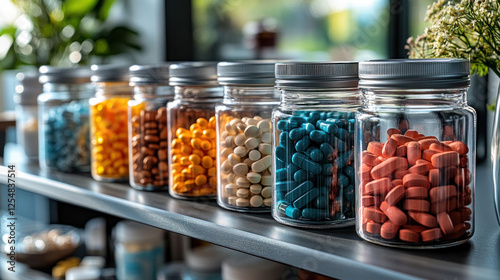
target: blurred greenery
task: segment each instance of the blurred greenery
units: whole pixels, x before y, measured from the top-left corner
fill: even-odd
[[[5,56],[0,58],[0,69],[13,69],[28,65],[35,66],[48,65],[59,66],[84,65],[92,63],[105,63],[113,56],[121,54],[129,54],[134,51],[141,50],[138,32],[126,26],[109,22],[108,15],[116,0],[10,0],[24,13],[16,20],[16,24],[7,25],[0,29],[0,36],[5,35],[10,37],[11,44]]]

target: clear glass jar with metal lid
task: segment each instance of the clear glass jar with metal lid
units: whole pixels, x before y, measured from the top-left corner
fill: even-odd
[[[38,83],[39,76],[38,72],[22,72],[17,74],[16,75],[17,84],[16,87],[16,94],[14,97],[14,101],[16,104],[16,129],[17,141],[22,148],[27,158],[32,161],[38,161],[38,118],[37,97],[42,93],[43,89],[42,84]]]
[[[130,184],[133,188],[143,190],[168,190],[168,164],[167,160],[168,148],[167,108],[166,108],[167,102],[172,101],[174,95],[173,88],[168,85],[169,81],[169,64],[150,66],[149,65],[141,66],[137,65],[130,67],[130,86],[134,86],[134,99],[128,102],[129,134],[129,163]]]
[[[354,225],[354,187],[355,183],[354,156],[354,115],[361,103],[361,95],[358,90],[358,62],[331,62],[323,63],[289,62],[291,63],[276,63],[276,87],[281,90],[281,104],[273,111],[272,122],[274,128],[273,141],[273,176],[274,180],[272,214],[277,221],[292,226],[308,228],[333,228]]]
[[[273,108],[279,104],[280,92],[274,88],[275,79],[274,74],[275,62],[222,62],[218,64],[218,83],[224,86],[224,101],[216,107],[218,155],[217,159],[218,189],[218,204],[226,209],[244,212],[269,212],[272,204],[272,182],[271,167],[260,168],[262,162],[271,162],[272,146],[272,134],[271,117]]]
[[[169,193],[174,197],[186,199],[193,198],[216,198],[217,184],[216,159],[217,155],[216,142],[216,130],[215,107],[218,102],[222,101],[223,92],[217,81],[217,64],[210,62],[193,62],[170,65],[170,85],[174,86],[175,94],[174,101],[167,103],[167,114],[169,134],[169,159],[170,183]]]
[[[128,102],[133,96],[133,88],[129,86],[129,66],[111,65],[93,65],[91,79],[94,84],[96,89],[94,97],[90,99],[90,110],[91,138],[92,149],[91,154],[92,161],[91,172],[94,179],[100,181],[127,181],[129,176],[128,133]]]
[[[386,60],[361,62],[359,67],[360,87],[364,95],[363,105],[356,115],[356,171],[357,217],[356,229],[359,236],[368,241],[387,246],[407,248],[441,248],[465,243],[474,233],[474,198],[476,143],[476,114],[473,108],[467,105],[466,92],[469,86],[470,65],[466,59],[422,59],[417,60]]]
[[[40,167],[45,170],[50,169],[67,172],[81,171],[88,172],[90,167],[89,120],[89,110],[88,101],[94,92],[90,81],[90,70],[86,68],[61,68],[42,65],[39,69],[39,82],[43,84],[43,94],[38,96],[39,127],[39,159]]]

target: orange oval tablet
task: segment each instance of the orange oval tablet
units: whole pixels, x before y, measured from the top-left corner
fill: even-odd
[[[432,170],[429,170],[428,178],[429,176],[429,181],[432,187],[439,186],[440,184],[440,178],[441,178],[440,174],[440,170],[438,169],[430,169]]]
[[[407,147],[407,156],[409,165],[415,165],[417,160],[421,158],[421,150],[419,142],[415,141],[410,141],[412,142],[408,142]]]
[[[391,221],[396,225],[400,226],[406,224],[407,220],[407,218],[406,214],[397,207],[395,206],[389,206],[384,212],[390,221]]]
[[[415,140],[419,141],[420,140],[424,139],[426,136],[423,134],[418,134],[415,138]]]
[[[386,221],[387,220],[387,216],[381,211],[377,209],[374,207],[363,207],[363,214],[364,218],[367,218],[373,221],[378,223],[382,223]]]
[[[444,185],[446,186],[435,187],[430,190],[429,193],[430,198],[431,202],[436,202],[448,199],[449,198],[457,195],[457,191],[456,186],[452,185]]]
[[[434,150],[440,152],[445,152],[452,151],[452,148],[442,142],[440,143],[432,143],[429,147],[430,150]]]
[[[365,185],[365,194],[374,195],[372,194],[379,195],[384,195],[388,193],[392,187],[391,181],[389,178],[385,177],[380,179],[374,180],[370,182]]]
[[[431,228],[432,228],[436,227],[437,223],[436,218],[430,214],[418,212],[408,212],[408,215],[414,220],[418,223],[426,227]]]
[[[457,152],[453,151],[448,151],[450,152],[444,152],[436,154],[431,157],[431,162],[433,166],[437,168],[441,168],[451,166],[458,166],[459,164],[459,155]]]
[[[404,134],[404,135],[412,138],[416,138],[419,134],[416,130],[412,130],[408,129]]]
[[[403,177],[403,184],[405,188],[414,187],[424,187],[428,190],[430,188],[430,184],[428,179],[427,176],[422,175],[418,174],[408,174]]]
[[[424,164],[416,164],[408,169],[408,172],[413,174],[417,174],[426,175],[430,168],[431,167],[427,164],[423,163]]]
[[[400,185],[395,187],[386,194],[385,201],[387,202],[389,206],[392,206],[398,203],[405,195],[405,189],[403,185]]]
[[[405,175],[409,174],[409,171],[407,170],[396,170],[394,173],[394,178],[397,179],[402,179]]]
[[[373,206],[375,204],[375,200],[374,196],[368,195],[363,195],[361,201],[362,206],[366,206],[365,207],[369,206]]]
[[[398,233],[399,229],[399,226],[396,225],[390,221],[387,221],[381,225],[380,235],[385,239],[392,239],[396,237]]]
[[[366,231],[373,234],[380,234],[381,226],[381,225],[382,224],[371,221],[368,221],[366,225]]]
[[[424,159],[430,162],[431,162],[431,160],[432,156],[439,153],[439,152],[427,149],[422,151],[422,159]]]
[[[431,203],[431,207],[430,212],[434,214],[436,214],[442,212],[449,212],[455,210],[457,207],[457,200],[455,197],[451,197],[450,199]]]
[[[470,171],[466,168],[459,168],[458,170],[458,174],[454,177],[454,181],[457,186],[462,187],[469,185],[471,181],[471,175]]]
[[[438,228],[434,228],[422,232],[420,233],[422,238],[423,243],[424,242],[428,242],[436,240],[441,238],[442,236],[441,230]]]
[[[429,201],[421,199],[406,199],[404,202],[403,207],[404,209],[409,211],[424,212],[429,212],[430,208],[430,204]]]
[[[398,146],[396,140],[389,138],[385,144],[384,145],[382,151],[382,156],[386,158],[388,158],[392,157],[395,153]]]
[[[420,145],[421,150],[425,150],[430,148],[430,145],[435,143],[439,143],[439,141],[437,139],[433,138],[425,138],[423,139],[418,141]]]
[[[387,137],[389,138],[394,134],[401,134],[401,131],[399,129],[395,128],[389,128],[387,131]]]
[[[408,156],[407,155],[407,146],[403,145],[399,146],[398,146],[395,153],[395,156],[402,157]]]
[[[403,185],[403,183],[402,179],[395,179],[391,181],[391,183],[393,186],[394,187],[401,185]]]
[[[444,235],[448,235],[453,233],[454,231],[454,226],[450,217],[446,212],[442,212],[436,215],[437,224],[438,222],[439,226],[444,234]]]
[[[395,171],[402,166],[408,165],[406,158],[402,157],[392,157],[374,167],[373,168],[370,173],[373,178],[378,179],[389,176],[390,175]]]
[[[411,230],[407,229],[401,229],[399,232],[399,238],[404,241],[415,243],[419,242],[420,238],[420,234]]]
[[[367,153],[362,156],[362,163],[367,165],[370,166],[374,166],[380,163],[380,160],[378,160],[378,156],[375,155],[371,153]]]
[[[405,195],[407,199],[423,199],[428,197],[428,189],[427,189],[423,187],[411,187],[406,189]]]
[[[380,156],[382,155],[382,151],[384,144],[379,142],[378,142],[373,141],[369,142],[367,147],[367,151],[375,155]]]
[[[425,227],[420,225],[403,225],[404,230],[405,229],[408,229],[415,232],[419,233],[423,231],[429,229]]]
[[[467,154],[469,150],[467,145],[464,143],[460,141],[455,141],[449,144],[449,145],[452,150],[457,152],[461,155],[463,155]]]
[[[403,145],[408,142],[413,141],[414,141],[414,139],[410,137],[399,134],[395,134],[391,135],[391,138],[397,141],[398,146]]]

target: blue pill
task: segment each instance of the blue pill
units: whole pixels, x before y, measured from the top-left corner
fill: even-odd
[[[325,132],[333,135],[334,134],[339,130],[338,126],[330,122],[322,121],[320,121],[319,125],[319,129],[323,130]]]
[[[305,117],[293,116],[289,118],[288,121],[291,129],[299,127],[302,123],[306,122],[304,118]]]
[[[324,178],[323,186],[326,188],[328,188],[332,186],[333,181],[333,177],[332,176],[328,176]]]
[[[314,111],[315,112],[310,112],[309,115],[309,117],[318,120],[316,119],[320,119],[321,115],[320,112]]]
[[[286,164],[283,162],[279,160],[278,159],[275,163],[276,165],[276,169],[281,169],[286,167]]]
[[[298,198],[293,202],[293,206],[296,208],[303,208],[308,204],[312,202],[319,194],[319,190],[318,188],[314,188],[310,190],[309,191]]]
[[[330,119],[326,119],[326,121],[331,122],[340,128],[345,128],[347,125],[347,121],[344,119],[328,118]]]
[[[303,182],[307,180],[309,176],[309,174],[306,170],[302,169],[298,169],[294,174],[294,180],[298,182]]]
[[[295,153],[292,157],[292,161],[293,163],[309,172],[316,175],[321,173],[322,169],[321,164],[320,164],[309,159],[305,154],[299,153]]]
[[[334,134],[340,139],[348,139],[349,137],[349,135],[348,131],[342,128],[339,128],[337,132]]]
[[[276,158],[281,161],[285,163],[287,163],[288,159],[288,153],[285,147],[279,146],[275,149]]]
[[[327,142],[328,138],[328,134],[326,132],[318,130],[313,130],[309,135],[310,139],[315,142],[318,143],[320,143]]]
[[[317,208],[326,208],[328,205],[328,196],[323,194],[322,195],[320,190],[320,193],[316,199],[315,202],[315,204]]]
[[[295,150],[298,152],[305,152],[311,143],[311,142],[308,136],[304,136],[301,140],[297,141],[297,143],[295,145]]]
[[[323,155],[326,159],[330,161],[334,159],[335,155],[335,151],[333,147],[327,143],[323,143],[320,145],[320,149],[323,154]]]
[[[307,149],[306,152],[312,160],[317,161],[317,162],[322,160],[323,158],[323,154],[319,148],[312,146]]]
[[[322,187],[318,188],[319,190],[319,195],[322,196],[329,197],[330,189],[332,188],[326,187]]]
[[[277,191],[275,192],[276,198],[275,198],[277,201],[282,200],[283,200],[284,196],[285,196],[286,192],[282,191]]]
[[[290,203],[294,202],[297,199],[306,193],[313,188],[314,184],[310,181],[305,181],[292,190],[287,193],[284,198],[286,199],[284,200]]]
[[[344,168],[346,166],[346,162],[345,158],[341,157],[337,157],[334,161],[334,163],[337,167],[337,168],[341,169],[339,168]]]
[[[289,133],[289,138],[293,140],[298,140],[305,136],[306,134],[306,130],[303,128],[293,128]]]
[[[277,123],[277,129],[281,131],[286,131],[290,130],[290,125],[288,121],[286,120],[279,120]]]
[[[307,134],[308,134],[312,131],[316,129],[315,128],[313,124],[309,123],[303,123],[301,126],[301,128],[305,129]]]
[[[345,162],[353,161],[354,157],[353,155],[353,151],[351,150],[349,150],[339,156],[345,159],[343,160],[347,161]]]
[[[324,220],[329,218],[329,214],[327,210],[323,209],[309,208],[304,208],[302,211],[302,217],[306,219],[315,220]]]
[[[292,181],[283,181],[279,182],[276,182],[275,186],[275,190],[278,191],[289,191],[297,187],[298,186],[298,182]]]
[[[338,177],[338,183],[339,187],[342,187],[343,188],[348,186],[350,181],[348,177],[342,174],[339,174]]]
[[[343,172],[349,179],[352,182],[354,182],[355,178],[355,172],[353,167],[351,166],[346,166],[345,168],[344,166]]]
[[[290,141],[289,140],[288,135],[289,135],[287,131],[284,131],[280,133],[279,138],[279,144],[282,146],[286,146],[286,142]]]
[[[278,181],[282,181],[287,179],[288,172],[288,168],[281,168],[276,171],[276,180]]]
[[[345,143],[346,142],[344,142],[338,138],[337,137],[333,137],[333,142],[335,147],[337,148],[339,152],[343,152],[346,151],[347,147]]]
[[[334,174],[334,170],[335,166],[331,163],[326,163],[322,165],[323,173],[323,175],[328,175],[326,176],[332,175]]]
[[[300,217],[301,213],[301,211],[300,210],[295,208],[288,203],[284,201],[280,201],[278,202],[278,206],[277,208],[279,213],[283,214],[289,217],[294,219],[298,219]]]
[[[344,197],[348,202],[352,203],[354,200],[355,195],[354,192],[354,186],[352,185],[348,185],[344,190]]]

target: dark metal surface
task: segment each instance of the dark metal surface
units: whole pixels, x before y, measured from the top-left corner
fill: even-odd
[[[215,202],[203,201],[183,201],[172,198],[166,193],[154,193],[137,191],[124,184],[102,183],[92,180],[90,176],[41,171],[38,167],[18,165],[17,187],[55,199],[125,218],[135,220],[178,233],[192,237],[329,276],[342,279],[500,279],[500,231],[494,215],[491,169],[488,165],[480,166],[477,171],[476,204],[476,232],[473,238],[465,244],[453,248],[434,250],[408,250],[388,248],[368,243],[357,237],[353,227],[335,230],[305,230],[282,225],[274,221],[269,214],[245,214],[228,211],[217,206]],[[6,182],[7,167],[0,166],[0,185]]]

